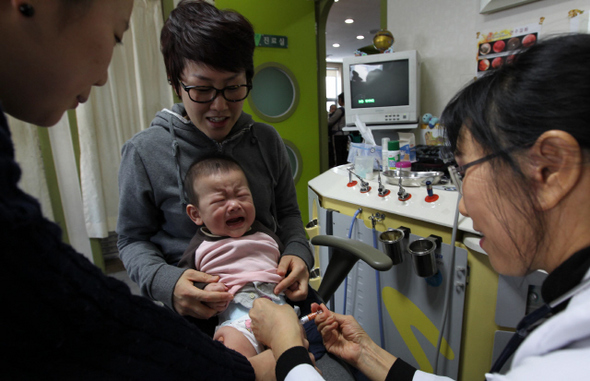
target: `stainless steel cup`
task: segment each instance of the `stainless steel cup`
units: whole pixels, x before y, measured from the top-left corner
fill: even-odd
[[[412,256],[415,271],[418,276],[427,278],[434,275],[438,272],[435,254],[436,248],[436,244],[433,240],[426,238],[422,238],[412,242],[408,246],[408,251]]]
[[[393,265],[397,265],[403,263],[403,256],[404,250],[402,246],[403,241],[404,237],[404,232],[399,229],[388,229],[387,231],[383,232],[379,235],[379,239],[384,245],[385,249],[385,253],[392,259]]]

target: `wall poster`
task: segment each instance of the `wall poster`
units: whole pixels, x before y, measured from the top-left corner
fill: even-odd
[[[541,28],[541,24],[533,24],[494,32],[477,34],[477,65],[476,69],[477,77],[481,76],[488,71],[497,69],[506,63],[510,63],[519,53],[533,45],[537,42]]]

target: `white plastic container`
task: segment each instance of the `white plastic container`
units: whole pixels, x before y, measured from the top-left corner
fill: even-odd
[[[355,168],[354,172],[359,176],[364,179],[368,180],[372,179],[372,174],[374,165],[373,165],[375,158],[371,156],[357,156],[355,159]]]
[[[390,138],[384,137],[386,138],[382,138],[381,147],[382,145],[382,153],[381,168],[383,172],[387,171],[389,169],[388,166],[388,143],[390,140]]]
[[[399,150],[399,141],[395,140],[397,141],[389,141],[388,144],[388,169],[394,171],[392,170],[396,170],[396,163],[399,162],[400,153]]]

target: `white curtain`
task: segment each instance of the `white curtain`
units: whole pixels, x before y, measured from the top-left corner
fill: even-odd
[[[123,46],[116,47],[112,62],[109,68],[109,80],[104,87],[94,88],[88,102],[77,109],[77,120],[79,132],[81,158],[80,163],[82,196],[86,227],[90,238],[103,238],[108,236],[108,232],[115,230],[118,212],[118,171],[120,163],[120,152],[122,145],[136,133],[148,127],[156,112],[165,107],[170,107],[173,102],[171,87],[167,82],[163,60],[159,48],[159,37],[163,22],[161,0],[135,0],[129,31],[124,35]]]
[[[57,182],[65,219],[65,228],[68,234],[70,244],[79,252],[86,256],[92,262],[92,252],[85,227],[82,212],[82,202],[80,186],[75,159],[69,120],[66,113],[57,124],[48,130],[53,160],[56,168]],[[44,216],[52,220],[54,219],[45,173],[45,164],[42,157],[39,139],[39,127],[8,117],[9,123],[15,147],[15,156],[22,170],[19,186],[26,192],[39,200]]]
[[[44,163],[42,157],[38,132],[38,127],[6,115],[11,133],[15,149],[15,157],[21,168],[21,178],[19,182],[19,186],[22,190],[38,199],[42,207],[43,215],[51,220],[54,219],[45,173]]]
[[[68,236],[70,244],[80,253],[93,262],[93,256],[88,235],[84,225],[84,217],[82,213],[82,201],[80,185],[80,180],[78,175],[71,130],[68,116],[64,115],[58,123],[49,129],[49,138],[51,145],[53,158],[57,171],[57,181],[60,193]]]

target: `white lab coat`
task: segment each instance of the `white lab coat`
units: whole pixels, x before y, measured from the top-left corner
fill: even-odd
[[[590,287],[572,298],[565,310],[552,317],[532,332],[516,351],[510,370],[506,375],[496,374],[485,374],[486,381],[516,381],[533,380],[537,381],[550,380],[585,380],[590,378]],[[287,380],[317,380],[322,379],[310,365],[295,367],[288,375]],[[413,381],[443,381],[452,379],[418,371],[414,374]],[[590,270],[585,275],[584,280],[590,278]]]
[[[590,289],[586,289],[571,299],[566,309],[549,319],[530,334],[516,351],[510,369],[506,375],[496,374],[485,374],[486,381],[516,381],[533,380],[537,381],[550,380],[585,380],[590,378]],[[437,376],[423,372],[417,370],[412,381],[437,381],[450,380],[449,378]],[[588,271],[584,279],[590,278],[590,271]]]
[[[552,317],[531,333],[527,339],[523,342],[515,354],[510,370],[506,375],[490,374],[486,375],[488,381],[537,380],[584,380],[590,378],[590,289],[586,289],[571,299],[566,309]],[[584,280],[590,278],[590,271],[585,274]]]

